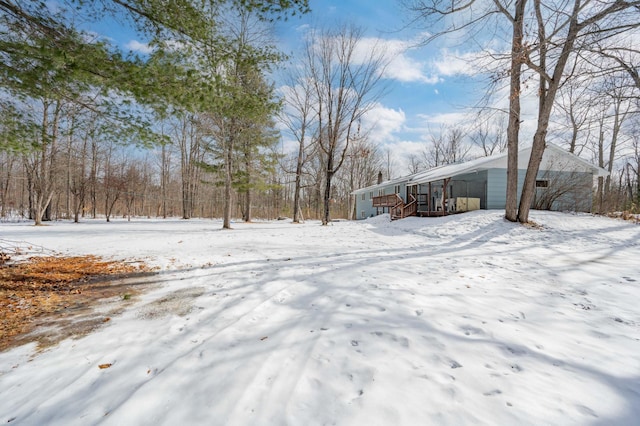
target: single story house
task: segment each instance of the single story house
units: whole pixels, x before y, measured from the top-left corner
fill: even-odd
[[[414,215],[423,216],[439,216],[451,213],[480,209],[504,209],[506,202],[507,164],[507,152],[462,163],[445,165],[411,175],[383,182],[354,191],[356,214],[358,220],[389,212],[393,219]],[[532,208],[561,211],[582,211],[586,212],[591,211],[594,181],[597,177],[606,176],[608,172],[551,143],[547,143],[536,182],[536,194]],[[531,146],[518,151],[518,197],[521,191],[531,151]]]

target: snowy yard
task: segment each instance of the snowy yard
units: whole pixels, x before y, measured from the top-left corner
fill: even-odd
[[[37,228],[25,223],[0,225],[1,238],[29,242],[67,254],[95,254],[118,259],[140,259],[161,268],[155,287],[126,305],[125,311],[88,336],[63,342],[36,355],[32,344],[0,353],[0,423],[27,425],[193,425],[373,425],[464,424],[511,425],[522,424],[631,425],[640,422],[640,225],[586,215],[534,212],[531,218],[543,227],[529,228],[505,222],[499,210],[436,218],[410,218],[391,223],[381,217],[361,222],[338,222],[323,228],[315,221],[296,226],[287,221],[234,225],[234,231],[221,231],[219,221],[191,220],[86,221],[79,224],[59,223]]]

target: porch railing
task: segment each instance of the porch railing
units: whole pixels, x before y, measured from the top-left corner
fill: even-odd
[[[406,204],[401,200],[399,204],[391,208],[391,220],[406,218],[406,217],[416,215],[417,211],[417,201],[415,197],[411,194],[409,194],[409,203]]]
[[[378,196],[372,198],[373,207],[394,207],[403,202],[402,198],[397,194],[390,194],[386,195]]]

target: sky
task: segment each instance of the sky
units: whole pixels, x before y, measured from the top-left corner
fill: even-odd
[[[390,222],[387,214],[361,221],[340,221],[322,227],[317,220],[294,225],[289,221],[234,223],[232,231],[221,230],[221,220],[137,219],[62,221],[38,228],[27,222],[0,223],[0,234],[30,257],[42,248],[69,255],[96,255],[111,259],[140,260],[159,268],[159,275],[147,278],[154,284],[138,296],[105,298],[95,310],[69,309],[60,323],[45,323],[39,332],[50,338],[73,319],[100,325],[89,334],[63,340],[38,352],[35,342],[0,353],[0,424],[19,425],[252,425],[398,425],[637,425],[640,417],[640,261],[640,225],[600,216],[533,211],[534,228],[504,221],[504,211],[491,210],[433,218],[411,218]],[[144,277],[133,277],[130,285],[144,284]]]
[[[278,23],[275,28],[275,35],[279,48],[294,60],[307,31],[314,26],[327,26],[344,23],[353,23],[365,29],[364,45],[382,44],[387,51],[393,53],[393,58],[387,68],[383,82],[386,88],[385,94],[363,121],[363,126],[372,130],[368,137],[384,151],[391,151],[395,177],[408,174],[407,157],[411,154],[419,155],[428,143],[430,135],[439,133],[442,126],[467,126],[473,121],[471,115],[487,90],[486,82],[466,59],[474,54],[472,48],[466,46],[459,36],[444,37],[426,46],[418,46],[424,38],[425,28],[406,27],[411,17],[396,1],[378,1],[352,0],[334,1],[310,0],[311,14],[293,17]],[[139,36],[113,22],[105,21],[96,26],[92,30],[111,39],[118,47],[140,53],[148,53],[148,47]],[[497,107],[505,107],[506,94],[498,95]],[[283,146],[293,146],[293,139],[283,134]],[[525,135],[531,121],[527,122],[525,101],[523,128]]]

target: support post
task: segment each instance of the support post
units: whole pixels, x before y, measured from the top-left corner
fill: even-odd
[[[427,199],[428,209],[428,216],[431,216],[432,204],[432,184],[430,181],[428,184],[428,195]]]

